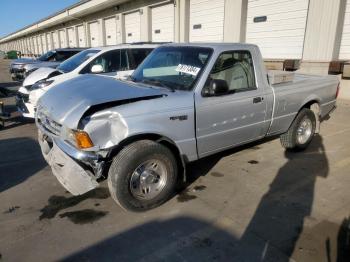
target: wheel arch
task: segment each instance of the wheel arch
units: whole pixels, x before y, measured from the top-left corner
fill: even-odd
[[[313,98],[305,99],[301,106],[300,107],[297,113],[293,119],[288,127],[287,132],[301,111],[305,108],[312,110],[314,112],[316,119],[316,129],[315,133],[319,133],[320,125],[320,120],[319,122],[320,116],[320,101],[318,98],[314,97]]]
[[[307,108],[311,110],[314,114],[316,119],[316,127],[315,132],[317,135],[320,131],[320,119],[321,115],[320,100],[317,98],[312,98],[314,99],[309,99],[308,102],[304,102],[304,104],[300,109],[298,113],[299,115],[299,113],[302,109]]]
[[[300,109],[299,108],[299,112],[304,108],[308,108],[312,110],[312,105],[317,104],[319,109],[320,105],[320,101],[319,100],[314,98],[315,99],[307,100],[307,103],[305,100],[304,102]]]
[[[173,140],[163,135],[155,133],[145,133],[143,134],[139,134],[133,135],[124,139],[116,146],[110,149],[107,155],[107,159],[109,162],[126,146],[134,142],[142,140],[151,140],[159,143],[163,145],[169,149],[174,155],[178,164],[179,175],[182,175],[182,178],[184,182],[186,179],[186,164],[188,161],[186,155],[182,154],[181,150],[180,149]]]

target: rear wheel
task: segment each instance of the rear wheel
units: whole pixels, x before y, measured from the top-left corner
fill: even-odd
[[[114,159],[109,170],[108,179],[108,184],[110,192],[113,198],[119,205],[125,209],[138,212],[157,207],[169,199],[174,193],[177,180],[177,164],[175,158],[170,150],[166,147],[156,142],[149,140],[142,140],[133,143],[125,147]]]
[[[281,143],[284,148],[292,150],[303,150],[308,146],[312,139],[315,133],[316,123],[316,118],[314,112],[307,108],[303,108],[299,113],[286,133],[282,134],[280,138]]]

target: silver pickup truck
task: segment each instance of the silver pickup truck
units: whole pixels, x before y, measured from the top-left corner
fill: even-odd
[[[127,210],[142,211],[158,206],[173,196],[178,179],[186,179],[186,163],[214,154],[220,151],[273,135],[280,135],[282,146],[289,150],[302,150],[308,145],[318,130],[320,121],[335,108],[339,82],[335,76],[309,76],[300,74],[282,75],[282,81],[276,81],[276,75],[266,72],[258,46],[248,44],[168,44],[154,50],[136,70],[128,81],[120,81],[102,76],[92,75],[83,75],[56,86],[50,90],[40,99],[36,116],[36,123],[39,129],[39,140],[44,157],[52,168],[53,173],[65,188],[74,195],[82,194],[97,187],[103,180],[107,179],[111,195],[118,204]],[[271,76],[274,80],[275,85],[270,83]]]

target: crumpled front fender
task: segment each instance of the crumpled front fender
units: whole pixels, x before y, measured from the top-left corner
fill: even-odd
[[[83,120],[82,122],[84,125],[84,129],[89,135],[94,145],[97,145],[100,149],[104,149],[112,147],[116,145],[128,136],[128,127],[126,122],[121,115],[117,112],[107,110],[102,112],[97,113],[87,119]]]

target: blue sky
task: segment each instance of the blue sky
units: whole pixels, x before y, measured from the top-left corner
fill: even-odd
[[[0,38],[6,35],[24,27],[67,7],[72,4],[80,1],[76,0],[0,0]]]

